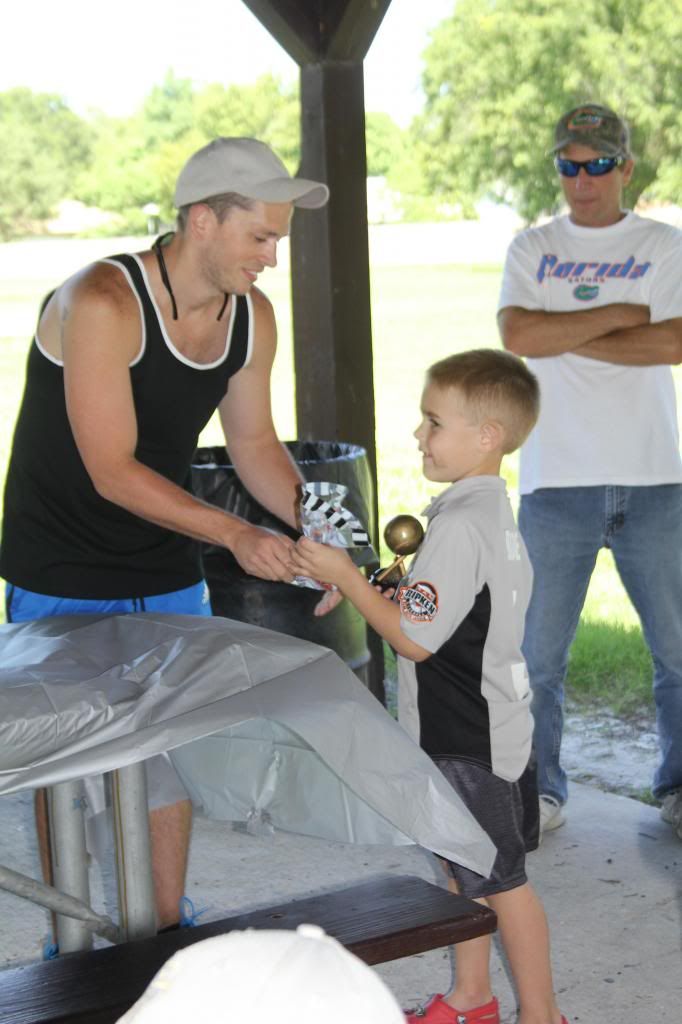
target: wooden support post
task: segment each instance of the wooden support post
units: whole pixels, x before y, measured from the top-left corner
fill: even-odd
[[[366,171],[362,61],[306,65],[301,72],[302,144],[301,176],[324,180],[332,191],[329,205],[313,214],[300,213],[295,215],[292,232],[292,281],[298,425],[303,437],[337,440],[360,444],[366,449],[373,471],[376,466],[368,243],[367,234]]]
[[[392,0],[252,0],[243,1],[301,68],[301,175],[328,183],[332,194],[328,207],[311,215],[295,215],[292,230],[292,283],[298,434],[301,439],[341,441],[359,444],[367,450],[374,487],[374,543],[378,550],[379,533],[366,196],[366,171],[363,60]],[[367,641],[372,655],[370,690],[383,701],[383,643],[370,628]]]
[[[378,510],[367,214],[363,68],[361,60],[306,64],[301,71],[302,155],[300,175],[328,183],[332,197],[328,206],[311,214],[304,211],[294,216],[291,244],[294,341],[298,434],[303,439],[334,440],[360,444],[367,452],[374,485],[374,523],[378,525]],[[381,642],[370,630],[369,641],[372,658],[370,689],[383,700],[383,650]],[[378,551],[378,536],[372,539]]]

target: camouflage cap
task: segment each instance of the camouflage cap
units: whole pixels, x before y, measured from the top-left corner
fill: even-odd
[[[630,133],[626,122],[611,109],[592,103],[579,106],[564,114],[557,123],[555,130],[555,143],[550,152],[556,153],[572,143],[587,146],[607,156],[630,157]]]

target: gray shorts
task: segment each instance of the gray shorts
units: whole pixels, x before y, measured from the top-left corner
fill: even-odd
[[[490,877],[486,878],[456,863],[443,860],[447,871],[456,882],[461,894],[470,898],[479,898],[513,889],[526,883],[525,854],[538,848],[539,839],[539,809],[535,761],[533,757],[521,777],[515,782],[505,781],[482,768],[460,760],[436,758],[435,763],[497,848],[497,854]]]

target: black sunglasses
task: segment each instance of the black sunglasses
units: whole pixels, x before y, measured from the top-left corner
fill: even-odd
[[[585,161],[577,161],[556,156],[554,162],[555,168],[561,176],[572,178],[577,177],[582,167],[589,176],[602,176],[608,174],[616,167],[621,165],[624,161],[624,157],[600,157]]]

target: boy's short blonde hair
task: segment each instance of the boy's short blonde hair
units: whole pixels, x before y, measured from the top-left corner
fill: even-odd
[[[500,423],[504,433],[503,453],[508,454],[520,447],[537,421],[540,407],[540,391],[537,379],[520,358],[506,351],[491,349],[476,349],[452,355],[432,365],[426,372],[426,382],[442,389],[455,388],[463,397],[470,413],[479,423],[487,419]]]

